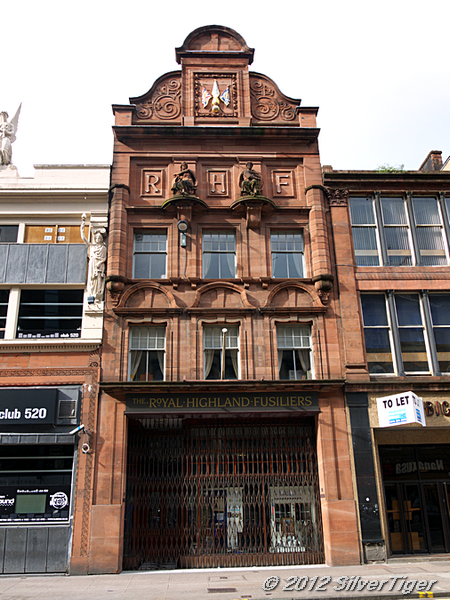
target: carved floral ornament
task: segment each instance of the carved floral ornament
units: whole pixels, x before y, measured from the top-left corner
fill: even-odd
[[[285,121],[293,121],[297,115],[297,108],[298,104],[294,102],[290,102],[280,94],[275,85],[271,83],[265,78],[252,77],[250,81],[251,109],[253,118],[259,121],[270,121],[278,119]]]
[[[348,197],[349,191],[344,189],[336,189],[326,188],[326,193],[328,201],[331,206],[346,206],[348,202]]]
[[[142,102],[136,105],[136,114],[139,119],[166,120],[173,120],[178,118],[181,114],[181,78],[174,76],[161,82],[154,90],[150,97]]]

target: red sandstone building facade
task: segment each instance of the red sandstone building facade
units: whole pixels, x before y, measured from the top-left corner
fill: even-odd
[[[342,330],[333,273],[328,200],[322,182],[315,108],[301,108],[300,101],[285,97],[269,77],[248,71],[254,54],[239,34],[225,27],[213,26],[195,30],[175,52],[182,69],[161,76],[146,94],[114,108],[115,118],[103,357],[95,452],[95,483],[86,552],[72,555],[71,572],[116,572],[120,569],[327,563],[331,565],[360,563],[358,514],[354,496],[344,400],[344,380],[367,376],[361,331]],[[358,311],[356,298],[347,310]]]
[[[431,152],[418,171],[399,172],[337,171],[324,168],[324,183],[329,195],[336,264],[345,347],[350,345],[348,336],[362,330],[365,347],[361,353],[361,365],[368,368],[369,378],[348,380],[345,387],[352,444],[356,494],[361,525],[361,544],[375,558],[382,559],[388,556],[446,553],[450,552],[449,493],[450,406],[449,401],[450,341],[450,271],[449,262],[450,224],[449,171],[442,167],[441,152]],[[404,397],[410,390],[424,402],[426,428],[414,423],[392,426],[380,426],[376,399],[397,396]]]

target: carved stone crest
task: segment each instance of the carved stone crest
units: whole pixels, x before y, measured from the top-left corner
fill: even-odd
[[[195,117],[233,117],[237,116],[237,104],[236,77],[236,73],[194,73]]]

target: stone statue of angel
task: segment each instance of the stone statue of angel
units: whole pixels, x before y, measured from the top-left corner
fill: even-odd
[[[89,252],[89,262],[87,288],[88,303],[98,307],[103,298],[105,282],[105,276],[107,249],[104,239],[107,231],[103,228],[94,231],[93,236],[94,242],[90,243],[86,237],[84,231],[86,218],[86,214],[82,214],[80,231],[83,242],[88,246]]]
[[[18,126],[18,122],[21,108],[21,103],[12,120],[8,123],[8,113],[4,111],[0,112],[0,165],[5,166],[12,164],[12,144],[16,139],[16,134]]]

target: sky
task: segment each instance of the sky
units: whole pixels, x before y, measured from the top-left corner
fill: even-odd
[[[68,2],[49,0],[16,0],[3,7],[1,49],[0,110],[8,112],[11,119],[22,102],[17,138],[13,146],[13,162],[22,177],[33,176],[33,164],[110,164],[112,160],[112,104],[129,104],[129,98],[145,94],[160,75],[180,68],[175,59],[175,48],[181,46],[190,32],[205,25],[224,25],[237,31],[255,51],[255,59],[250,69],[271,77],[285,95],[302,100],[302,106],[318,106],[319,145],[322,164],[332,165],[334,169],[375,169],[382,165],[399,166],[416,171],[431,150],[441,150],[444,162],[450,154],[450,61],[448,31],[450,4],[449,0],[435,0],[429,3],[416,0],[314,0],[284,0],[280,2],[246,2],[231,0],[173,0],[168,2],[99,0]]]

